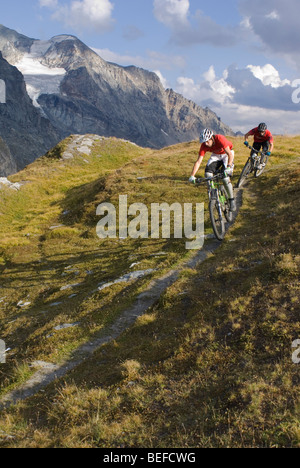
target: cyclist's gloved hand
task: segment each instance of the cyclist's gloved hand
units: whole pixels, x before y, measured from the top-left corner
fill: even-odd
[[[249,145],[248,141],[246,141],[245,140],[244,145],[248,147]]]
[[[271,155],[271,152],[269,151],[265,153],[268,157],[269,156]]]
[[[196,180],[197,179],[193,176],[192,175],[189,179],[189,183],[190,182],[195,184]]]

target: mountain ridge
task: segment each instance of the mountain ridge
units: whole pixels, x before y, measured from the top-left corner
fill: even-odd
[[[0,137],[2,140],[0,175],[8,175],[22,168],[46,152],[47,148],[54,146],[60,137],[60,133],[53,127],[49,120],[45,118],[33,104],[27,93],[24,78],[17,68],[9,64],[2,56],[1,50],[0,53],[0,79],[5,80],[6,102],[0,104]]]
[[[194,140],[205,127],[209,127],[217,133],[233,135],[233,131],[210,109],[204,109],[171,89],[165,89],[156,73],[132,65],[125,67],[107,62],[75,36],[62,34],[45,41],[29,38],[0,25],[0,46],[5,60],[15,67],[23,74],[26,85],[26,90],[32,100],[32,104],[39,112],[41,116],[47,119],[57,137],[54,145],[71,134],[79,134],[94,133],[109,137],[113,136],[131,141],[143,147],[158,149],[174,144]]]

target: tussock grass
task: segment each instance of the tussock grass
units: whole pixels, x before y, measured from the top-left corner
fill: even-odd
[[[258,179],[251,179],[243,191],[243,205],[237,219],[219,249],[196,269],[183,270],[178,280],[163,293],[158,303],[117,339],[102,347],[90,358],[59,381],[52,383],[45,391],[3,412],[0,421],[0,437],[5,447],[299,447],[299,368],[292,361],[292,341],[300,337],[299,316],[299,162],[300,138],[277,137],[275,150],[265,173]],[[206,202],[206,188],[198,189],[185,183],[198,151],[198,143],[192,142],[157,151],[136,150],[133,161],[127,161],[115,171],[85,174],[80,183],[77,163],[73,160],[67,182],[57,168],[60,160],[39,161],[22,173],[23,178],[45,171],[38,185],[43,196],[32,201],[33,192],[28,197],[31,214],[27,220],[22,213],[13,226],[6,202],[17,212],[24,209],[6,198],[0,209],[3,213],[2,238],[22,238],[29,222],[38,234],[26,237],[26,245],[1,243],[2,259],[1,319],[3,339],[13,343],[14,349],[5,367],[0,367],[3,393],[22,380],[30,362],[39,359],[56,362],[66,359],[79,344],[105,329],[146,285],[151,277],[159,275],[188,255],[181,239],[99,240],[95,234],[95,207],[103,201],[117,202],[119,194],[128,194],[129,203],[140,201],[146,204],[158,201]],[[154,275],[131,284],[117,284],[107,290],[91,293],[99,283],[119,277],[134,262],[142,262],[135,269],[156,268]],[[235,181],[249,154],[240,139],[235,139],[236,159]],[[80,326],[53,333],[56,324],[78,322]],[[69,211],[61,229],[49,231],[51,224],[59,224],[64,210]],[[26,299],[32,303],[25,309],[18,310],[17,301]],[[74,290],[61,291],[61,284],[78,283]],[[61,192],[52,185],[55,178],[63,188]],[[206,233],[212,230],[206,216]],[[57,307],[49,307],[52,302],[62,302]],[[26,196],[30,184],[23,187]],[[166,255],[152,255],[163,251]]]

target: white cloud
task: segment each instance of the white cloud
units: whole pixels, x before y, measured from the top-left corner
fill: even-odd
[[[222,78],[217,79],[213,65],[211,66],[208,71],[203,74],[203,80],[196,84],[193,79],[185,77],[179,77],[177,80],[176,90],[181,94],[199,104],[205,105],[211,103],[218,104],[224,104],[230,101],[235,91],[233,87],[227,83],[225,78],[227,72],[225,71]]]
[[[189,0],[154,0],[154,14],[157,20],[168,26],[172,28],[176,27],[180,24],[187,24],[187,18],[189,11],[190,4]]]
[[[278,71],[270,63],[262,67],[250,65],[244,69],[239,69],[235,66],[231,66],[223,72],[222,77],[217,77],[213,65],[204,73],[201,80],[197,83],[189,77],[178,77],[175,90],[203,107],[207,106],[217,113],[233,130],[245,132],[261,121],[266,121],[275,133],[299,133],[300,102],[292,99],[294,93],[299,94],[299,90],[295,90],[296,85],[300,89],[298,81],[292,82],[280,78]]]
[[[262,82],[265,86],[269,85],[274,88],[282,87],[283,86],[287,85],[291,85],[290,81],[286,79],[282,80],[280,78],[279,72],[270,64],[266,64],[264,67],[249,65],[246,67],[251,70],[251,71],[255,77],[262,81]]]
[[[90,28],[98,31],[99,32],[105,32],[111,29],[114,21],[112,17],[112,14],[114,6],[110,0],[73,0],[69,3],[65,4],[60,3],[58,0],[39,0],[41,7],[47,7],[54,10],[52,18],[64,23],[64,24],[80,31],[83,29]]]
[[[177,80],[176,87],[176,91],[183,95],[185,97],[196,102],[202,101],[201,100],[201,84],[196,84],[194,80],[192,78],[184,77],[178,77]]]
[[[154,70],[154,74],[155,72],[156,74],[159,78],[164,88],[166,89],[170,87],[168,82],[166,78],[164,78],[164,77],[160,71],[158,70]]]
[[[275,20],[280,20],[280,17],[277,11],[273,10],[275,11],[273,11],[265,16],[267,17],[265,18]]]
[[[235,132],[239,131],[245,134],[252,128],[263,121],[267,123],[268,127],[273,134],[299,134],[299,129],[300,111],[296,112],[288,111],[275,111],[270,109],[266,109],[256,106],[239,105],[234,103],[229,103],[225,106],[215,106],[213,109],[221,118],[223,122],[230,126]]]
[[[209,82],[215,81],[216,77],[215,71],[213,66],[214,65],[210,66],[209,70],[203,74],[204,79]]]
[[[182,46],[188,46],[192,44],[201,44],[206,43],[221,47],[233,46],[238,40],[239,28],[229,28],[221,24],[217,24],[213,18],[205,15],[201,10],[197,10],[193,16],[190,12],[190,0],[153,0],[155,18],[171,30],[171,41]]]
[[[299,17],[299,0],[263,0],[253,0],[250,2],[247,0],[240,0],[239,3],[240,10],[245,19],[250,25],[253,32],[260,41],[264,48],[268,53],[279,54],[281,58],[285,58],[289,63],[299,68],[300,58],[299,44],[300,40]]]

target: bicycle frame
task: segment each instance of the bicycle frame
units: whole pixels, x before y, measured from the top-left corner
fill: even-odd
[[[248,149],[249,149],[255,153],[255,157],[253,154],[251,155],[250,156],[251,161],[254,162],[254,167],[255,165],[256,167],[257,163],[260,163],[262,157],[265,156],[265,153],[261,151],[257,150],[251,146],[249,144]],[[253,160],[254,158],[254,161]]]
[[[247,148],[253,152],[248,158],[246,163],[241,173],[237,186],[239,189],[243,185],[250,173],[254,172],[254,176],[257,177],[262,174],[266,165],[268,160],[268,156],[265,152],[257,150],[248,144]]]
[[[210,189],[209,192],[209,200],[215,192],[218,196],[218,198],[221,203],[225,203],[226,199],[226,197],[222,194],[221,187],[224,187],[223,182],[220,181],[225,178],[224,177],[224,173],[223,172],[219,172],[212,177],[210,178],[200,178],[196,179],[196,183],[200,183],[204,181],[209,182]]]
[[[261,156],[265,155],[265,153],[261,151],[257,150],[253,147],[250,145],[248,145],[247,148],[251,150],[257,154],[257,155],[261,155]]]
[[[218,240],[223,240],[225,233],[225,218],[228,222],[232,222],[232,213],[229,208],[228,203],[228,197],[223,182],[224,177],[224,172],[219,172],[211,178],[204,178],[196,179],[196,183],[200,183],[203,181],[209,182],[209,189],[208,193],[209,197],[209,209],[210,217],[213,229],[215,235]]]
[[[227,198],[223,195],[222,190],[220,190],[223,185],[223,183],[219,181],[221,178],[220,176],[219,180],[215,179],[206,179],[209,181],[210,187],[210,194],[211,196],[211,192],[216,191],[219,199],[222,204],[225,203],[226,199]]]

